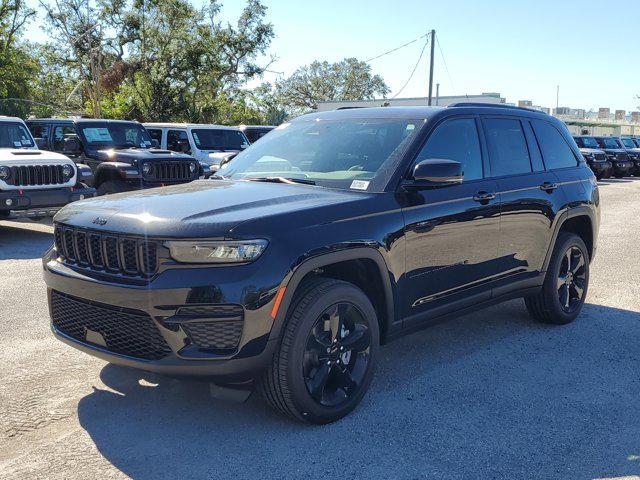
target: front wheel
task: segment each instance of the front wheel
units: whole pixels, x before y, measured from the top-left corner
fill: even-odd
[[[582,239],[573,233],[561,232],[556,242],[541,292],[537,295],[525,298],[525,304],[530,315],[541,322],[556,324],[567,324],[573,321],[581,311],[587,293],[589,278],[589,254],[586,246]]]
[[[262,378],[262,388],[266,401],[281,413],[309,423],[324,424],[338,420],[352,411],[364,396],[371,382],[379,344],[379,328],[375,310],[365,293],[354,285],[343,281],[321,278],[303,286],[288,315],[280,347]]]

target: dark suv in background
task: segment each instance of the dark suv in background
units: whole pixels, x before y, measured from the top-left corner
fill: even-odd
[[[608,161],[605,151],[601,150],[597,142],[593,137],[587,136],[573,136],[575,141],[587,163],[596,176],[597,179],[608,178],[612,175],[613,169],[612,163]]]
[[[166,150],[152,149],[155,145],[144,127],[137,122],[114,120],[72,119],[57,119],[30,119],[26,122],[40,148],[65,154],[77,163],[88,165],[94,173],[92,186],[96,188],[99,195],[189,182],[208,172],[203,172],[203,167],[190,156]]]
[[[479,104],[457,104],[450,107],[364,108],[309,114],[289,122],[245,150],[209,180],[77,203],[60,211],[55,218],[55,245],[46,253],[43,261],[54,334],[58,339],[106,361],[168,375],[207,378],[215,396],[246,397],[257,380],[268,402],[281,413],[311,423],[330,423],[349,413],[364,396],[379,358],[379,345],[438,321],[508,299],[524,297],[527,310],[535,319],[552,324],[568,324],[579,315],[587,294],[590,262],[595,253],[600,217],[598,183],[563,123],[550,116],[523,108]]]
[[[620,137],[619,141],[621,145],[625,150],[634,164],[634,167],[632,172],[634,176],[640,176],[640,148],[634,139],[629,137]]]
[[[627,176],[631,176],[634,168],[634,164],[631,158],[617,138],[613,137],[594,137],[601,149],[605,151],[608,160],[612,163],[613,169],[613,173],[616,178],[622,178]]]

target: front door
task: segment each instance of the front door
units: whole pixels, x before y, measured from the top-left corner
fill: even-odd
[[[458,161],[463,165],[464,177],[462,184],[421,190],[412,190],[400,195],[405,223],[406,255],[406,272],[403,289],[405,326],[423,321],[431,314],[435,315],[464,306],[465,302],[472,303],[490,297],[489,281],[497,274],[500,211],[496,182],[487,178],[484,166],[483,155],[476,118],[456,118],[443,121],[432,133],[416,158],[415,163],[428,159],[446,159]]]

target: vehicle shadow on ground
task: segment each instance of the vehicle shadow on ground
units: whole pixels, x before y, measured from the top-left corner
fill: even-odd
[[[623,183],[632,183],[640,180],[640,177],[625,177],[623,178],[612,178],[602,179],[598,180],[598,185],[601,186],[613,185]]]
[[[588,304],[577,321],[567,326],[542,325],[529,318],[520,299],[438,325],[382,347],[378,370],[371,390],[357,410],[340,422],[322,427],[301,425],[272,412],[257,394],[244,404],[227,404],[210,399],[207,384],[169,379],[109,364],[101,372],[102,386],[79,401],[78,418],[103,456],[122,472],[135,479],[178,478],[319,478],[565,478],[599,478],[638,474],[640,453],[639,361],[635,362],[640,342],[640,313]]]
[[[17,259],[32,259],[42,257],[44,253],[53,243],[53,234],[43,231],[26,228],[22,228],[16,226],[5,224],[0,224],[0,260]]]

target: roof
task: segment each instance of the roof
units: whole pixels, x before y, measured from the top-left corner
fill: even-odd
[[[269,125],[249,125],[241,124],[243,125],[238,125],[238,128],[242,130],[249,128],[269,129],[273,129],[277,128],[277,126]]]
[[[234,130],[238,130],[238,127],[221,125],[213,124],[204,124],[182,123],[176,123],[154,122],[146,122],[142,124],[146,127],[154,128],[152,127],[161,128],[200,128],[215,129]]]
[[[14,122],[23,123],[23,120],[20,118],[16,117],[12,117],[0,115],[0,122]]]
[[[77,124],[99,122],[103,123],[120,124],[134,123],[139,124],[136,120],[124,120],[102,119],[76,118],[78,119],[60,118],[31,118],[26,121],[33,123],[48,123]]]
[[[424,106],[380,107],[359,107],[312,113],[298,117],[299,120],[327,119],[346,118],[388,118],[411,119],[427,119],[432,117],[439,113],[447,111],[459,111],[462,113],[480,113],[500,115],[504,115],[515,114],[523,116],[543,118],[548,119],[553,118],[543,112],[531,109],[499,104],[471,103],[457,103],[448,107]]]

